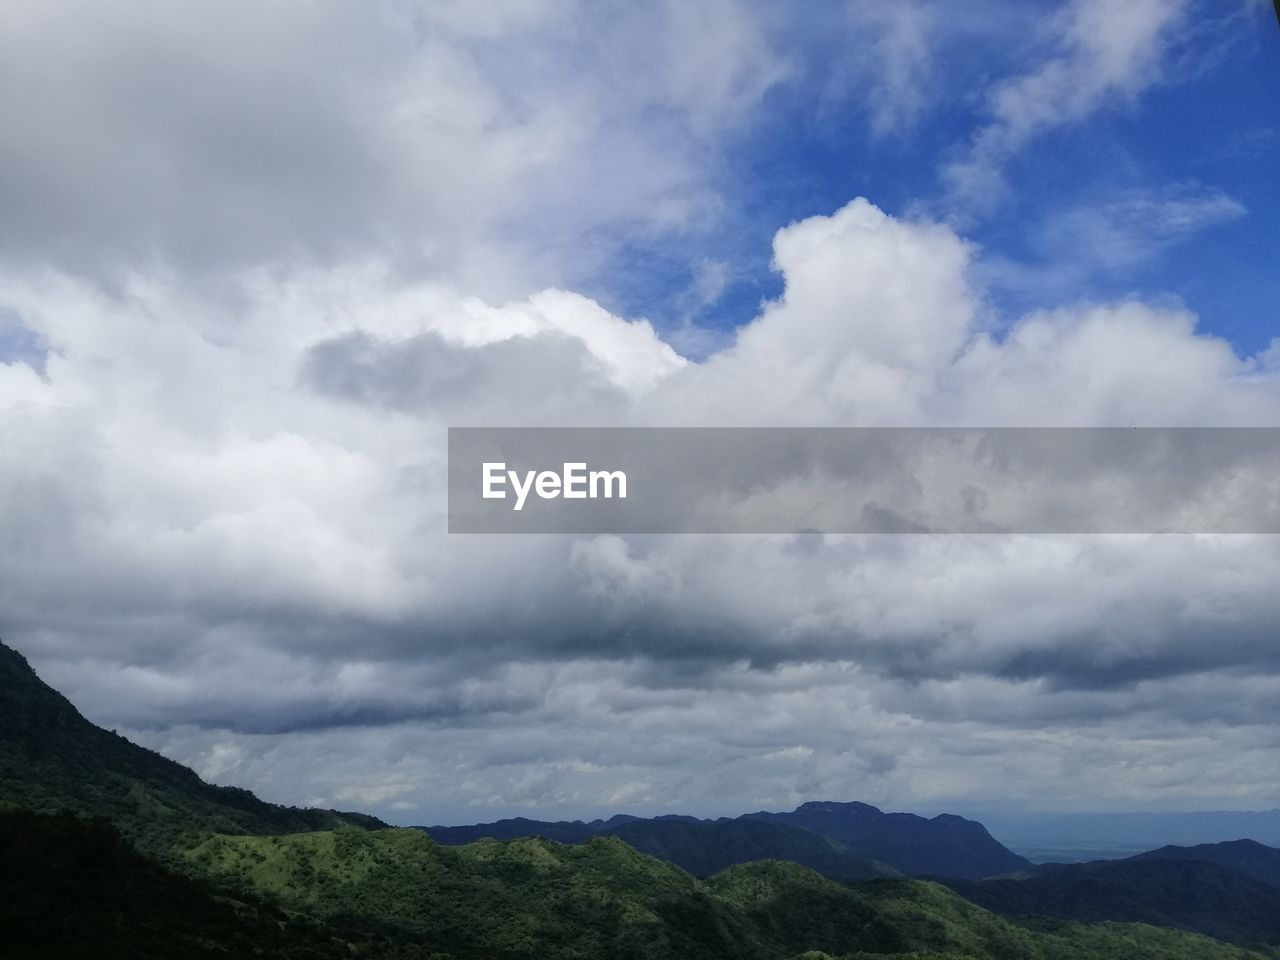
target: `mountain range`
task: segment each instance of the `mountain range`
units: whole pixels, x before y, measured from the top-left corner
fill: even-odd
[[[677,865],[698,876],[708,876],[728,866],[763,859],[781,859],[803,864],[833,880],[853,880],[902,875],[975,880],[1027,868],[1031,863],[1001,845],[978,822],[947,814],[928,819],[910,813],[886,813],[864,802],[807,802],[789,812],[756,812],[733,819],[706,820],[677,815],[646,819],[617,815],[606,820],[545,822],[518,818],[477,825],[422,827],[437,842],[448,844],[470,843],[480,839],[509,839],[537,837],[573,843],[597,836],[618,836],[637,849]]]
[[[1280,850],[1247,840],[1189,847],[1168,846],[1129,858],[1076,864],[1042,865],[1017,875],[980,881],[949,881],[950,885],[967,899],[999,913],[1014,917],[1036,916],[1087,922],[1108,921],[1138,922],[1196,931],[1223,940],[1246,944],[1280,944]]]
[[[269,805],[243,790],[206,784],[193,771],[95,726],[37,677],[19,654],[0,643],[0,955],[18,960],[88,960],[237,957],[290,960],[752,960],[890,960],[1259,960],[1280,955],[1271,945],[1247,950],[1191,931],[1217,924],[1218,934],[1247,943],[1280,943],[1263,914],[1276,852],[1247,846],[1185,852],[1158,850],[1129,864],[1152,877],[1182,878],[1158,909],[1140,896],[1143,881],[1129,884],[1128,912],[1143,908],[1145,923],[1075,922],[1045,885],[1073,875],[1030,866],[999,846],[973,821],[885,813],[863,804],[806,804],[794,811],[714,821],[677,817],[561,825],[569,844],[540,836],[443,844],[420,829],[396,829],[365,815]],[[915,866],[934,843],[955,887],[890,874],[901,869],[865,855],[874,844]],[[1019,868],[1008,879],[969,880],[1005,862]],[[1104,866],[1076,880],[1121,884]],[[1248,893],[1251,913],[1231,909],[1231,897]],[[529,820],[503,825],[511,834],[529,830]]]
[[[857,802],[809,802],[788,813],[761,812],[748,815],[747,819],[793,825],[819,833],[864,855],[890,863],[907,875],[958,878],[981,878],[1025,868],[1029,862],[997,842],[981,823],[946,813],[929,819],[908,813],[886,813],[871,805]]]

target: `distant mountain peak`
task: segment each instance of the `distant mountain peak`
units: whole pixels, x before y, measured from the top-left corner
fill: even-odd
[[[802,827],[826,837],[865,857],[892,865],[910,875],[975,879],[1017,871],[1028,867],[1030,863],[995,840],[981,823],[947,813],[930,819],[909,813],[887,813],[872,805],[856,801],[809,801],[789,813],[758,813],[746,815],[749,819],[766,820]]]
[[[883,815],[883,811],[875,806],[858,801],[807,801],[796,808],[795,812],[831,813],[848,815],[853,814],[863,814],[875,816]]]

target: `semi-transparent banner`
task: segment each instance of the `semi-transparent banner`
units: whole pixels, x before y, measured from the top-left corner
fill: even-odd
[[[1280,428],[450,428],[448,531],[460,533],[1280,533]]]

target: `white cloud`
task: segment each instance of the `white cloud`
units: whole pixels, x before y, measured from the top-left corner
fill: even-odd
[[[991,207],[1004,189],[1002,168],[1009,159],[1034,138],[1058,126],[1079,122],[1101,107],[1132,100],[1161,78],[1162,55],[1171,33],[1188,7],[1184,0],[1075,0],[1052,22],[1057,53],[997,86],[990,95],[991,121],[974,135],[965,156],[945,168],[944,177],[955,201],[967,207]]]
[[[886,0],[852,0],[848,7],[856,40],[868,45],[867,71],[870,80],[867,99],[871,117],[871,131],[879,137],[907,130],[918,120],[927,103],[929,82],[933,77],[934,34],[938,29],[937,17],[947,15],[930,4],[919,2],[890,2]]]
[[[1168,187],[1161,190],[1140,190],[1085,206],[1071,208],[1052,218],[1044,227],[1038,243],[1048,258],[1063,259],[1096,269],[1114,271],[1153,261],[1170,247],[1196,233],[1243,217],[1247,211],[1239,201],[1221,192],[1187,184]]]
[[[53,273],[4,277],[0,301],[52,347],[44,376],[11,364],[3,433],[0,577],[8,634],[98,719],[154,729],[145,738],[283,799],[373,797],[399,818],[480,801],[501,812],[525,802],[602,809],[619,796],[642,805],[713,807],[718,792],[761,807],[828,793],[877,799],[975,797],[1019,774],[1026,798],[1057,796],[1065,770],[1033,758],[1097,755],[1095,792],[1109,771],[1128,769],[1127,792],[1156,788],[1124,738],[1154,739],[1155,759],[1219,726],[1240,743],[1241,764],[1211,786],[1252,797],[1275,786],[1252,763],[1273,748],[1248,746],[1263,699],[1223,696],[1221,709],[1180,707],[1182,677],[1275,676],[1275,583],[1280,556],[1267,538],[460,538],[443,535],[444,426],[457,422],[676,424],[1274,424],[1280,385],[1268,358],[1239,358],[1224,341],[1197,333],[1193,317],[1132,302],[1028,315],[997,338],[971,276],[974,250],[945,226],[896,220],[861,200],[779,231],[774,252],[786,290],[723,351],[698,364],[683,362],[643,323],[624,321],[577,295],[553,291],[498,307],[368,268],[250,275],[235,301],[236,313],[164,283],[137,283],[116,297]],[[1216,751],[1196,747],[1182,762],[1187,774],[1222,763]],[[504,758],[479,748],[495,729],[512,741]],[[582,376],[588,394],[556,389],[562,377]],[[441,743],[413,761],[407,743]]]
[[[1240,221],[1249,215],[1242,202],[1224,192],[1189,183],[1099,193],[1082,203],[1069,204],[1052,211],[1041,222],[1028,228],[1031,255],[1022,261],[996,255],[986,256],[977,267],[989,285],[1042,302],[1079,300],[1084,293],[1101,284],[1121,282],[1132,286],[1144,268],[1158,267],[1162,258],[1172,249],[1206,231]]]
[[[608,251],[607,232],[626,222],[658,232],[694,229],[719,206],[712,178],[719,131],[741,124],[764,93],[786,72],[756,14],[736,0],[704,4],[585,4],[556,0],[476,4],[380,2],[353,7],[330,1],[281,5],[172,3],[50,4],[12,0],[0,9],[0,106],[10,121],[0,133],[2,224],[0,254],[16,262],[44,263],[117,280],[135,270],[175,270],[214,286],[225,272],[294,262],[343,263],[374,252],[404,270],[461,281],[468,290],[499,298],[587,275]]]

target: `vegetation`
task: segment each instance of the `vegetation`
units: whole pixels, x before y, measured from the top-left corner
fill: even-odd
[[[968,899],[986,908],[1009,916],[1034,916],[1090,922],[1107,921],[1139,922],[1196,931],[1223,940],[1245,944],[1280,943],[1280,888],[1213,861],[1143,857],[1126,860],[1051,866],[1024,877],[971,882],[953,882],[952,887]]]
[[[539,837],[573,844],[598,835],[615,835],[647,853],[676,864],[702,877],[731,865],[756,859],[781,858],[811,867],[831,879],[850,880],[899,875],[976,879],[1025,869],[1031,864],[996,841],[980,823],[948,814],[929,819],[906,813],[887,813],[864,803],[811,802],[785,813],[759,812],[734,819],[702,820],[687,816],[667,816],[650,819],[616,816],[607,821],[538,821],[520,818],[466,826],[423,828],[440,843],[461,844],[485,838],[504,839]]]
[[[856,880],[899,875],[894,868],[861,856],[834,842],[811,831],[778,823],[744,820],[703,821],[690,819],[669,818],[654,820],[638,820],[612,828],[606,833],[623,840],[637,850],[674,864],[697,876],[705,877],[737,864],[767,859],[785,860],[803,865],[832,880]]]
[[[1130,924],[1087,926],[1061,923],[1035,929],[998,917],[934,882],[901,879],[841,885],[793,863],[767,861],[735,866],[702,883],[670,865],[643,856],[615,838],[595,838],[577,846],[530,838],[445,847],[415,830],[344,831],[273,837],[215,837],[188,855],[208,874],[241,881],[295,909],[336,919],[369,918],[459,957],[558,958],[783,958],[818,949],[833,957],[922,955],[981,960],[1258,960],[1259,954],[1188,933]]]
[[[0,815],[0,953],[15,960],[195,960],[234,957],[258,957],[276,960],[329,960],[362,958],[431,960],[428,950],[380,936],[313,921],[241,892],[230,897],[191,877],[176,874],[138,853],[107,820],[9,810]]]
[[[243,880],[282,903],[326,917],[369,917],[425,942],[445,945],[457,957],[566,958],[762,958],[777,955],[758,942],[754,929],[738,912],[719,901],[683,870],[642,855],[615,838],[597,838],[578,845],[561,845],[547,840],[481,841],[468,846],[442,847],[418,830],[361,831],[348,830],[277,837],[215,837],[187,855],[202,871],[231,880]]]
[[[790,864],[778,863],[734,867],[709,882],[720,895],[741,908],[760,925],[785,937],[792,931],[805,931],[812,946],[839,960],[852,957],[937,957],[989,960],[996,958],[1042,958],[1048,960],[1124,960],[1252,958],[1260,955],[1198,936],[1133,924],[1042,924],[1034,928],[1004,920],[966,901],[942,885],[918,880],[880,880],[839,887]],[[858,930],[852,945],[846,937],[849,929]]]

